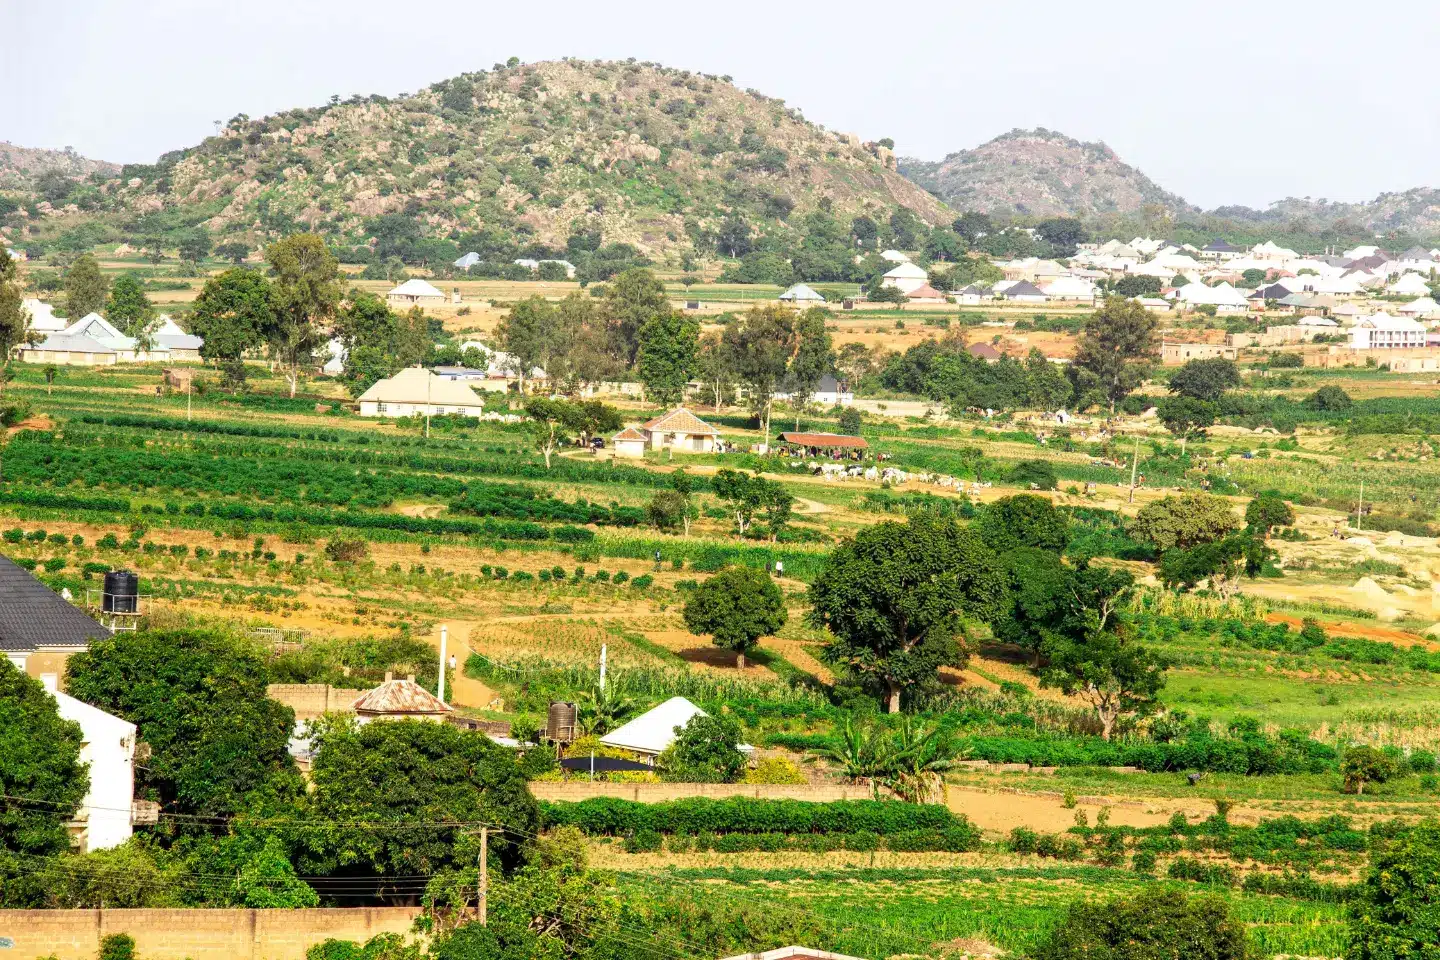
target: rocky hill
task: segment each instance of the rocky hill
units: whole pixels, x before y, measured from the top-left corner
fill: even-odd
[[[0,140],[0,188],[21,190],[33,188],[40,177],[47,173],[56,172],[70,178],[84,178],[96,173],[106,176],[114,176],[120,172],[120,165],[81,157],[69,148],[58,150],[23,147]]]
[[[1148,205],[1160,207],[1173,214],[1194,209],[1181,198],[1162,189],[1137,169],[1126,164],[1105,144],[1084,142],[1042,128],[1012,131],[977,147],[951,154],[937,163],[904,158],[900,162],[901,172],[957,209],[1004,215],[1093,217],[1137,212]]]
[[[414,95],[361,97],[258,119],[236,116],[219,135],[142,167],[127,167],[106,202],[130,215],[156,213],[167,223],[200,223],[217,235],[243,232],[258,240],[297,228],[315,229],[343,243],[366,243],[376,218],[397,213],[421,224],[426,237],[456,237],[490,230],[562,247],[572,232],[599,232],[605,243],[629,243],[652,255],[712,244],[722,228],[738,220],[753,234],[803,232],[802,217],[823,208],[845,224],[863,212],[881,221],[903,206],[930,223],[947,223],[954,216],[930,194],[899,174],[890,150],[815,126],[781,101],[738,89],[724,78],[639,63],[570,60],[503,67],[446,80]]]
[[[1257,222],[1282,222],[1292,226],[1339,233],[1369,233],[1382,236],[1394,233],[1433,238],[1440,237],[1440,188],[1417,187],[1406,191],[1381,194],[1371,201],[1351,203],[1295,198],[1278,201],[1264,210],[1239,207],[1222,207],[1214,213],[1238,220]]]

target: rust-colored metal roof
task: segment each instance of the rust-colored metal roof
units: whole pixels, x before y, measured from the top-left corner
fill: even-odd
[[[627,427],[611,437],[612,441],[643,441],[647,438],[639,430],[634,427]]]
[[[388,679],[353,702],[353,708],[358,715],[441,715],[450,713],[452,708],[411,679]]]
[[[782,432],[779,436],[780,441],[815,447],[852,448],[867,449],[868,445],[867,441],[860,437],[826,433],[814,433]]]
[[[650,421],[644,424],[642,429],[670,433],[718,435],[718,431],[686,408],[680,407]]]

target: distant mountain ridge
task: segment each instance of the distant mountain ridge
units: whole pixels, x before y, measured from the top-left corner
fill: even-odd
[[[298,229],[315,230],[341,243],[364,244],[373,219],[394,213],[409,218],[429,237],[496,231],[562,247],[575,230],[598,231],[606,243],[631,243],[648,255],[687,248],[699,238],[714,237],[736,218],[752,233],[804,233],[803,216],[825,210],[845,224],[864,213],[882,222],[904,207],[932,225],[952,219],[942,203],[898,173],[889,149],[821,128],[779,100],[739,89],[725,78],[651,64],[567,59],[468,73],[398,97],[370,96],[258,118],[236,117],[219,134],[146,165],[130,165],[107,189],[100,211],[130,215],[165,212],[167,220],[202,225],[217,236],[241,231],[259,239]]]
[[[1167,191],[1121,159],[1104,143],[1080,141],[1051,130],[1038,128],[1031,130],[1015,129],[972,149],[958,151],[935,163],[903,157],[899,162],[901,172],[940,197],[952,207],[995,215],[1068,216],[1089,217],[1136,213],[1151,205],[1173,214],[1197,210],[1184,199]]]
[[[118,164],[86,158],[67,148],[60,150],[24,147],[0,140],[0,188],[13,189],[30,189],[42,174],[54,171],[73,178],[85,178],[96,172],[108,177],[117,175],[121,168]]]

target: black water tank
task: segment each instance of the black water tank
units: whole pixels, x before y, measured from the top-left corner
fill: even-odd
[[[138,614],[138,576],[131,571],[112,571],[105,574],[102,601],[102,612],[113,614]]]

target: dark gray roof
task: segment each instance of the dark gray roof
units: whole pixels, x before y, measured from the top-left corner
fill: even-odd
[[[1202,251],[1221,252],[1238,252],[1238,248],[1232,245],[1223,239],[1216,238],[1204,247]]]
[[[48,588],[31,574],[4,557],[0,557],[0,651],[30,651],[46,646],[86,647],[89,640],[109,637],[109,632],[103,626]]]
[[[1045,296],[1044,292],[1028,281],[1022,280],[1007,288],[1001,293],[1008,298],[1019,296]]]

